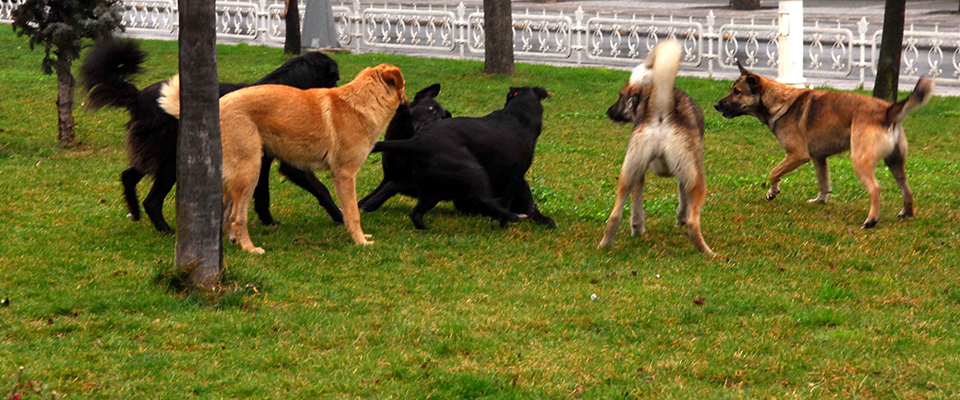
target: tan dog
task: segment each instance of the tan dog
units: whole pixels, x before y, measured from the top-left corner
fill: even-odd
[[[622,87],[618,101],[607,110],[608,118],[621,123],[634,122],[634,128],[621,170],[615,206],[608,219],[600,247],[611,247],[622,218],[622,213],[627,199],[632,195],[631,216],[632,234],[636,236],[645,234],[643,199],[644,180],[649,167],[656,175],[677,178],[679,189],[678,225],[687,227],[688,235],[698,249],[707,254],[714,254],[703,238],[700,229],[700,213],[706,199],[706,188],[702,141],[704,130],[703,112],[686,93],[674,87],[682,50],[679,43],[672,39],[657,44],[643,64],[635,69],[629,81]]]
[[[356,196],[356,176],[377,139],[384,131],[399,105],[408,103],[404,90],[405,81],[398,67],[382,64],[362,70],[352,82],[337,88],[303,90],[283,85],[264,85],[245,88],[220,98],[220,118],[223,155],[224,229],[231,241],[240,244],[245,251],[261,254],[265,251],[253,245],[247,229],[247,210],[259,176],[261,153],[266,150],[283,161],[305,170],[330,169],[348,232],[357,244],[372,244],[361,228]],[[179,79],[175,76],[163,89],[159,102],[169,114],[179,116]]]
[[[904,101],[894,104],[880,99],[859,94],[795,88],[753,73],[740,66],[741,77],[734,83],[728,95],[717,102],[714,107],[727,119],[743,115],[752,115],[768,126],[786,152],[786,158],[770,172],[767,199],[772,200],[780,193],[779,182],[783,176],[811,160],[815,163],[819,187],[818,196],[808,202],[826,203],[831,192],[827,157],[850,149],[854,170],[870,195],[871,207],[862,229],[874,228],[880,217],[880,189],[874,173],[876,164],[883,159],[896,180],[901,191],[904,204],[899,216],[903,218],[912,217],[915,211],[913,195],[908,185],[904,169],[907,156],[908,145],[901,122],[911,112],[925,103],[934,89],[934,81],[924,77],[918,82],[912,94]]]

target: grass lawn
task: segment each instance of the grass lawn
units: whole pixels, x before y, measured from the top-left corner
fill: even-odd
[[[612,251],[598,250],[630,128],[610,123],[604,114],[629,72],[519,64],[514,78],[484,76],[480,62],[423,59],[373,54],[336,56],[345,83],[364,67],[386,62],[402,67],[410,94],[437,81],[444,85],[439,101],[456,116],[479,116],[500,107],[510,85],[541,85],[556,94],[545,102],[544,130],[528,177],[541,210],[560,224],[555,230],[523,222],[501,231],[489,219],[460,215],[446,202],[425,218],[430,231],[416,232],[407,216],[413,201],[395,197],[379,211],[362,215],[364,232],[374,234],[375,246],[354,246],[344,228],[334,225],[308,194],[273,173],[273,212],[284,225],[269,228],[251,222],[252,239],[268,252],[258,257],[226,244],[227,275],[236,290],[212,302],[172,292],[156,278],[171,268],[176,236],[158,234],[147,221],[130,222],[122,199],[118,173],[126,168],[123,110],[76,111],[78,148],[56,149],[55,77],[40,74],[41,50],[33,51],[5,25],[0,27],[0,262],[0,298],[9,298],[9,306],[0,307],[0,396],[14,385],[17,368],[70,398],[563,398],[943,398],[960,396],[960,139],[960,99],[936,97],[904,122],[912,146],[907,172],[917,200],[918,217],[903,222],[895,218],[901,204],[894,180],[882,165],[877,170],[883,191],[882,218],[876,230],[860,230],[869,202],[845,154],[831,159],[834,194],[828,206],[808,205],[818,188],[812,163],[787,176],[775,201],[764,200],[766,175],[784,156],[772,134],[755,118],[722,119],[711,104],[725,94],[731,82],[680,78],[677,84],[698,100],[706,116],[706,160],[709,194],[702,218],[704,237],[721,258],[705,259],[674,224],[676,181],[651,177],[646,184],[647,237],[630,238],[626,222]],[[219,46],[220,77],[226,81],[254,81],[286,59],[278,48]],[[176,73],[176,42],[143,41],[150,55],[139,83],[142,87]],[[358,196],[368,194],[381,179],[379,156],[371,156],[359,175]],[[174,200],[169,196],[165,216],[174,224]]]

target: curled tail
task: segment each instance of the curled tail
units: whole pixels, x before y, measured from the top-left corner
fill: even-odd
[[[934,80],[926,77],[919,80],[912,93],[904,100],[895,104],[891,105],[887,112],[886,119],[889,124],[895,124],[899,123],[908,116],[911,112],[925,104],[929,99],[935,87]]]
[[[88,53],[80,68],[79,72],[83,89],[89,92],[87,106],[94,111],[106,106],[124,108],[131,110],[137,105],[138,90],[130,81],[133,76],[141,72],[146,55],[135,41],[108,38],[98,41]]]
[[[163,84],[158,102],[159,106],[167,113],[174,117],[179,119],[180,115],[180,84],[179,75],[176,75]]]
[[[630,79],[630,84],[637,87],[652,87],[651,101],[653,105],[652,111],[658,115],[668,114],[673,107],[675,78],[679,69],[682,52],[682,47],[676,40],[670,39],[658,43],[650,53],[644,62],[634,69]]]

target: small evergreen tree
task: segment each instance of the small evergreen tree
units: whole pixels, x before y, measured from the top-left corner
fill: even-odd
[[[45,47],[45,56],[41,64],[45,74],[56,72],[58,81],[58,92],[57,103],[59,126],[59,145],[71,145],[74,141],[74,120],[72,114],[75,80],[71,71],[72,62],[79,57],[83,39],[88,38],[96,39],[110,35],[116,30],[122,30],[122,9],[120,0],[26,0],[12,12],[13,22],[12,26],[18,36],[28,36],[31,50],[37,45]]]

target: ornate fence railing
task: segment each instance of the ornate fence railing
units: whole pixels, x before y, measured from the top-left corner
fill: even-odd
[[[777,21],[748,19],[717,21],[712,12],[702,18],[665,16],[588,13],[581,8],[573,13],[522,10],[513,14],[514,49],[517,60],[601,66],[630,66],[642,60],[657,42],[666,38],[675,38],[683,44],[682,68],[711,76],[717,71],[735,69],[738,61],[749,68],[766,73],[776,72],[778,62]],[[357,52],[399,52],[475,59],[482,58],[484,45],[483,12],[478,8],[435,6],[365,5],[356,0],[333,5],[333,13],[340,44]],[[856,80],[862,84],[875,74],[881,33],[863,18],[854,24],[809,21],[804,28],[804,76]],[[944,31],[938,26],[919,27],[912,25],[904,32],[901,78],[910,81],[925,75],[932,75],[942,84],[960,85],[960,27],[956,31]],[[282,13],[285,4],[280,0],[217,1],[218,37],[221,41],[282,45],[285,33]],[[128,35],[147,38],[176,39],[178,34],[177,4],[175,0],[126,0],[124,20]],[[11,22],[11,12],[22,0],[0,0],[0,22]],[[302,18],[306,4],[301,0],[300,11]]]

